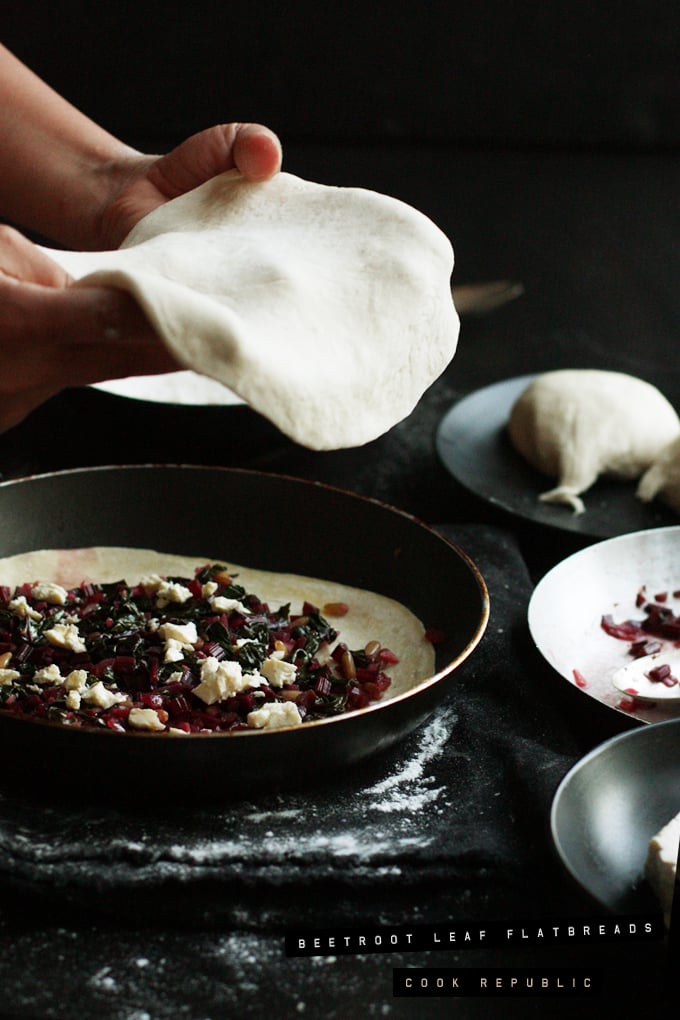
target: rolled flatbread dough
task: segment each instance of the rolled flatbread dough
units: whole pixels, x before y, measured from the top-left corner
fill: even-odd
[[[282,172],[267,182],[251,183],[232,170],[163,205],[139,221],[117,251],[76,253],[44,250],[83,285],[107,285],[125,289],[134,296],[173,355],[183,366],[220,381],[294,440],[313,449],[337,449],[365,444],[405,418],[455,354],[459,326],[449,287],[454,258],[449,240],[426,216],[398,200],[365,189],[328,187]]]
[[[566,369],[544,373],[532,381],[513,405],[508,425],[509,436],[516,449],[539,471],[558,480],[558,485],[539,497],[542,501],[568,504],[576,512],[583,512],[584,505],[578,494],[586,491],[601,474],[629,480],[639,477],[656,458],[664,446],[680,434],[680,423],[677,413],[658,389],[643,380],[623,373],[589,369]]]

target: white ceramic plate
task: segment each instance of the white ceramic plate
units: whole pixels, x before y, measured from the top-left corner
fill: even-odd
[[[610,613],[616,622],[643,618],[644,612],[635,605],[638,592],[644,584],[650,597],[667,591],[669,606],[680,614],[680,600],[670,594],[680,589],[680,525],[631,533],[603,541],[573,554],[549,571],[537,585],[529,604],[528,621],[532,637],[541,654],[560,675],[580,688],[584,694],[615,710],[644,722],[656,722],[680,716],[680,702],[652,703],[633,700],[616,689],[612,682],[613,673],[634,661],[629,654],[629,642],[611,637],[601,626],[602,617]]]
[[[158,403],[176,404],[197,406],[214,405],[231,405],[244,403],[237,395],[217,381],[189,370],[184,370],[165,374],[136,376],[94,384],[94,388],[119,396]]]

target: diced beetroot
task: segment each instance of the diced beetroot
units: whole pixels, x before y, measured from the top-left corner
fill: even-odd
[[[652,669],[645,674],[650,681],[655,682],[661,682],[671,675],[671,668],[669,664],[665,663],[657,666]]]
[[[316,695],[313,690],[301,691],[296,701],[297,708],[307,710],[313,707],[316,701]]]
[[[187,714],[192,710],[188,700],[183,693],[165,700],[165,706],[171,717],[177,717]]]
[[[191,733],[191,726],[189,722],[183,721],[174,721],[172,724],[174,728],[179,729],[186,733]]]
[[[638,658],[656,654],[661,651],[662,646],[660,642],[658,641],[647,640],[643,639],[632,644],[629,650],[629,654],[634,658]]]
[[[320,696],[328,696],[332,691],[332,684],[330,680],[320,675],[315,682],[314,687],[315,692]]]
[[[572,673],[574,678],[574,681],[577,687],[584,689],[588,686],[588,682],[582,673],[577,669],[573,669]]]
[[[362,689],[357,686],[353,686],[348,693],[347,702],[348,708],[352,709],[352,710],[366,707],[369,703],[369,697]]]
[[[388,689],[391,685],[392,681],[390,676],[386,674],[381,672],[376,676],[375,683],[382,692]]]
[[[370,682],[363,685],[363,691],[369,700],[373,701],[378,700],[382,693],[382,691],[377,683]]]
[[[611,614],[602,615],[601,622],[602,628],[611,636],[618,639],[630,641],[640,640],[641,625],[639,622],[631,620],[616,624]]]
[[[383,664],[390,665],[398,664],[400,660],[396,654],[390,650],[385,648],[381,648],[378,655]]]
[[[153,692],[144,692],[140,694],[139,699],[144,706],[155,709],[159,709],[163,707],[164,700],[161,694]]]
[[[216,642],[206,642],[202,644],[202,649],[207,657],[211,657],[220,660],[224,659],[227,653],[223,646]]]
[[[120,720],[112,716],[108,716],[105,721],[107,727],[118,732],[125,732],[126,728],[125,727]]]

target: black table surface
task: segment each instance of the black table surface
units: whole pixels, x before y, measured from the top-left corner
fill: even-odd
[[[544,669],[526,635],[525,609],[532,582],[587,539],[513,518],[462,489],[437,458],[436,426],[453,404],[472,391],[499,380],[565,366],[616,369],[646,378],[680,407],[680,369],[674,356],[679,324],[677,158],[668,153],[470,150],[445,147],[292,146],[287,147],[286,170],[325,183],[363,186],[393,194],[428,213],[454,239],[457,285],[507,278],[523,283],[524,296],[488,315],[464,318],[457,356],[407,420],[364,448],[321,454],[298,448],[247,408],[171,408],[132,401],[90,390],[71,390],[54,398],[0,440],[0,471],[6,480],[55,469],[111,463],[198,463],[251,468],[323,481],[385,501],[452,535],[488,573],[492,593],[500,596],[479,661],[494,675],[494,654],[512,656],[523,698],[533,698],[531,682]],[[232,1016],[372,1017],[526,1015],[547,1008],[541,1000],[395,999],[391,985],[392,967],[593,967],[602,974],[606,990],[592,1001],[550,1001],[550,1012],[608,1008],[613,997],[637,990],[659,1005],[667,948],[606,945],[576,948],[446,951],[286,959],[282,936],[288,926],[502,921],[522,917],[592,915],[600,909],[571,884],[552,855],[547,824],[550,797],[560,777],[582,754],[627,726],[615,713],[587,711],[549,683],[526,719],[505,708],[500,687],[485,705],[473,659],[454,700],[442,708],[459,719],[489,712],[488,733],[512,751],[520,791],[532,769],[532,747],[549,757],[531,810],[523,811],[511,869],[503,882],[493,847],[480,839],[467,887],[445,869],[406,888],[376,883],[375,887],[286,886],[269,906],[254,897],[258,907],[188,914],[156,911],[148,894],[123,913],[102,906],[102,895],[71,900],[36,893],[28,876],[0,887],[0,983],[3,989],[2,1016],[216,1020]],[[491,759],[465,792],[467,813],[488,819],[490,838],[498,838],[515,772],[501,770],[498,790],[487,782]],[[503,570],[522,581],[514,599],[503,598]],[[229,418],[228,443],[212,424]],[[512,640],[499,634],[501,619],[512,627]],[[493,876],[486,884],[470,880],[472,873]],[[246,896],[225,886],[221,896]],[[448,795],[460,793],[452,775]]]

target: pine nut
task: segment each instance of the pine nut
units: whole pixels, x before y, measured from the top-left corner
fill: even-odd
[[[356,667],[354,659],[349,649],[346,649],[341,656],[341,669],[345,679],[350,680],[356,678]]]

